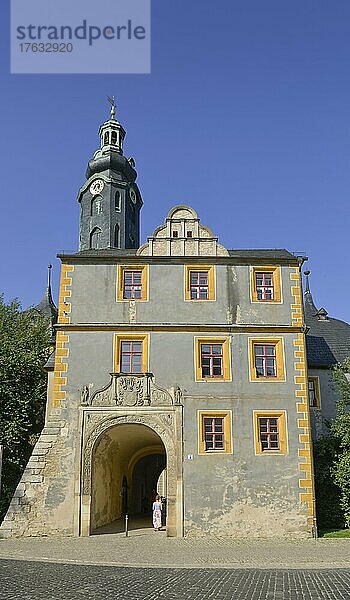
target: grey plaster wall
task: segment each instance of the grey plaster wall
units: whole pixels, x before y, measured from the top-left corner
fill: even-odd
[[[195,381],[194,340],[196,336],[209,337],[201,332],[171,331],[150,331],[144,328],[141,333],[149,333],[149,371],[155,375],[157,385],[168,388],[177,384],[189,394],[215,396],[233,396],[252,399],[272,399],[278,401],[282,398],[289,398],[295,403],[293,342],[297,334],[283,334],[284,345],[286,381],[249,381],[248,340],[260,335],[240,333],[228,335],[231,347],[231,365],[232,381]],[[99,389],[109,382],[109,373],[113,371],[113,360],[114,334],[126,333],[117,327],[114,331],[70,331],[69,373],[67,387],[68,393],[79,393],[84,385],[93,384],[92,391]],[[210,333],[210,337],[222,336],[223,332],[219,329]],[[275,337],[275,334],[264,334],[264,338]]]
[[[297,466],[298,458],[298,436],[296,414],[289,398],[276,402],[268,398],[263,401],[248,399],[194,397],[185,399],[184,419],[186,424],[184,431],[185,535],[205,535],[209,533],[220,535],[230,534],[241,538],[245,534],[251,537],[271,537],[303,534],[306,530],[305,514],[299,502],[298,485],[300,474]],[[253,409],[287,410],[288,455],[256,455],[254,447],[253,420]],[[233,454],[198,454],[198,410],[232,410],[232,426]]]
[[[135,316],[136,322],[149,323],[229,323],[291,325],[291,305],[294,301],[291,292],[290,267],[282,267],[282,290],[283,304],[250,302],[250,273],[249,266],[236,266],[216,265],[216,301],[184,301],[184,266],[164,259],[164,264],[149,264],[149,302],[135,302],[136,311]],[[76,265],[72,276],[72,323],[121,323],[130,321],[129,301],[116,301],[117,265],[99,263],[94,265]]]

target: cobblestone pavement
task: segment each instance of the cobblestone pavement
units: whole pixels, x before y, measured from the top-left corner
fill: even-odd
[[[33,560],[44,562],[87,564],[138,567],[220,568],[297,569],[350,569],[350,539],[296,540],[292,541],[274,540],[235,540],[231,538],[187,538],[183,539],[167,538],[164,532],[154,532],[150,530],[130,531],[130,538],[117,534],[96,535],[84,538],[28,538],[0,540],[0,559]]]
[[[326,570],[320,571],[235,569],[162,569],[95,566],[0,560],[0,600],[77,600],[81,599],[156,600],[198,599],[203,600],[344,600],[350,598],[350,570]]]

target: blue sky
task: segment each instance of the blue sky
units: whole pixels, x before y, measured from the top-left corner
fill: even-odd
[[[37,303],[44,292],[48,261],[54,264],[54,291],[57,295],[59,263],[55,257],[57,252],[77,250],[79,213],[76,195],[85,178],[86,165],[98,145],[98,128],[108,115],[106,96],[114,93],[118,101],[118,117],[127,131],[125,153],[135,157],[144,204],[142,215],[142,241],[162,222],[171,206],[182,203],[194,206],[203,224],[211,227],[227,248],[283,248],[308,254],[314,302],[326,308],[331,316],[349,320],[349,283],[350,115],[350,5],[349,1],[297,0],[225,0],[196,2],[152,0],[152,75],[9,75],[9,19],[3,6],[0,61],[2,234],[0,238],[2,290],[7,301],[18,296],[24,307]]]

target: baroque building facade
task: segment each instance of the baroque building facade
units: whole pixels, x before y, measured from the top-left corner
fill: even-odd
[[[304,259],[285,250],[230,250],[223,247],[209,228],[201,223],[194,208],[177,204],[145,244],[139,246],[139,216],[143,202],[136,184],[135,162],[123,156],[124,129],[113,116],[100,127],[101,146],[87,166],[87,179],[77,196],[81,207],[79,252],[61,255],[61,272],[55,354],[48,363],[49,377],[46,422],[0,530],[1,536],[46,535],[88,535],[125,514],[141,514],[160,478],[167,498],[167,536],[222,535],[256,537],[311,536],[314,525],[314,499],[304,317],[301,281],[301,269]]]

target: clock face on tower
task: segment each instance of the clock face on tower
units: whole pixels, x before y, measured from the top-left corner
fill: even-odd
[[[104,187],[104,183],[102,179],[95,179],[91,184],[89,189],[91,194],[94,195],[101,193]]]
[[[130,198],[133,203],[136,204],[137,198],[137,196],[135,191],[132,187],[130,190]]]

